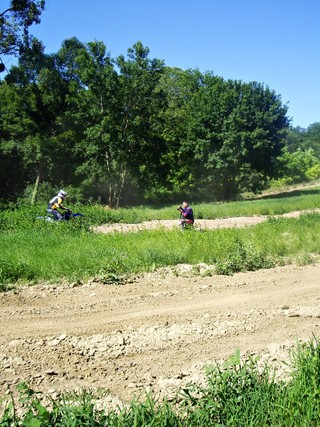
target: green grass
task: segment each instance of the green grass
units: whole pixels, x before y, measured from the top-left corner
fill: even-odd
[[[24,412],[19,415],[16,409],[18,402],[12,396],[0,417],[0,424],[5,427],[14,426],[65,426],[152,427],[265,427],[269,426],[276,427],[318,427],[320,423],[320,348],[318,340],[314,337],[307,343],[297,345],[292,354],[292,373],[286,380],[275,380],[277,372],[266,364],[261,368],[258,364],[258,358],[241,359],[239,350],[227,360],[224,366],[216,365],[207,368],[207,384],[204,388],[192,383],[178,392],[176,400],[171,403],[156,400],[153,395],[147,395],[145,399],[133,400],[127,407],[102,411],[96,408],[95,401],[100,399],[101,395],[86,391],[66,394],[57,400],[52,401],[50,407],[45,407],[40,400],[41,396],[24,384],[19,384],[20,400],[24,405]]]
[[[320,214],[308,214],[296,219],[272,219],[256,226],[239,229],[225,229],[205,231],[158,230],[144,231],[137,233],[112,233],[104,234],[90,233],[81,229],[73,229],[71,224],[45,224],[38,229],[3,232],[0,237],[1,250],[0,259],[0,282],[4,286],[20,281],[35,282],[39,281],[58,282],[62,280],[73,281],[95,278],[108,282],[111,277],[116,278],[121,276],[153,271],[160,267],[186,263],[195,265],[201,262],[215,265],[217,274],[232,274],[238,271],[254,270],[291,262],[306,263],[311,259],[311,255],[318,255],[320,250]]]
[[[51,282],[68,281],[85,281],[91,278],[96,278],[106,283],[119,281],[120,277],[153,270],[165,266],[174,266],[180,263],[197,264],[201,262],[215,265],[216,274],[232,274],[239,271],[254,270],[292,262],[303,264],[309,263],[320,252],[320,217],[317,213],[305,215],[297,219],[271,219],[256,226],[242,229],[224,229],[207,231],[191,230],[183,233],[179,230],[153,230],[136,233],[118,233],[98,234],[90,231],[92,226],[107,222],[119,222],[130,223],[153,219],[173,219],[179,217],[175,206],[165,207],[157,210],[145,207],[130,209],[107,210],[99,206],[84,206],[80,210],[86,215],[80,221],[51,223],[37,219],[38,214],[45,214],[39,206],[22,206],[15,209],[0,212],[0,290],[4,290],[11,286],[20,282],[35,283],[41,281]],[[202,204],[195,207],[196,217],[210,218],[251,215],[256,214],[273,215],[295,210],[312,209],[320,206],[319,188],[293,193],[286,197],[276,196],[265,199],[218,204]]]
[[[210,219],[259,215],[278,215],[297,210],[315,209],[320,207],[320,186],[315,188],[296,191],[275,195],[271,195],[255,200],[250,200],[222,203],[206,203],[192,204],[195,214],[196,219]],[[74,212],[80,212],[85,214],[85,224],[99,225],[105,223],[139,223],[145,221],[155,220],[178,219],[180,214],[177,211],[177,206],[166,206],[158,208],[143,206],[128,208],[112,209],[106,209],[99,205],[92,205],[88,206],[72,206]],[[35,222],[39,222],[36,218],[40,215],[46,215],[46,211],[43,205],[30,206],[26,205],[13,209],[0,211],[0,230],[28,228],[33,227]]]

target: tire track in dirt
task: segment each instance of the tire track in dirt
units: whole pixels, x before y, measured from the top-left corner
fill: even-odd
[[[287,369],[282,362],[288,359],[288,351],[297,339],[306,340],[314,334],[319,337],[320,319],[320,263],[313,265],[300,267],[292,265],[254,272],[236,274],[231,277],[223,276],[201,277],[187,271],[177,278],[170,270],[143,275],[127,285],[105,285],[93,282],[80,285],[36,285],[0,294],[0,391],[4,392],[22,381],[28,381],[33,388],[54,395],[63,391],[78,388],[102,387],[110,390],[112,402],[126,401],[148,389],[171,395],[181,386],[191,381],[204,382],[203,366],[229,356],[239,347],[242,354],[262,354],[264,359],[269,357],[281,366],[281,373]]]

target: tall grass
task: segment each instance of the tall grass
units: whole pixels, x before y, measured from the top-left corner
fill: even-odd
[[[162,229],[132,233],[95,234],[90,231],[92,226],[107,222],[133,223],[153,219],[169,219],[178,218],[176,207],[172,206],[159,209],[140,207],[129,209],[110,210],[99,206],[82,206],[81,211],[86,215],[81,221],[52,223],[38,219],[39,214],[46,215],[45,209],[39,206],[22,206],[17,208],[0,212],[0,290],[18,282],[57,281],[64,279],[68,281],[86,280],[90,278],[96,278],[107,283],[122,276],[147,271],[151,271],[164,266],[173,266],[180,263],[196,264],[202,262],[215,265],[215,272],[219,274],[231,274],[235,272],[270,267],[288,262],[309,263],[313,255],[318,255],[320,246],[320,224],[319,215],[311,214],[295,219],[270,219],[266,222],[256,226],[243,229],[224,229],[208,231],[193,231],[182,233],[178,229],[169,231]],[[319,188],[309,190],[302,190],[298,195],[294,193],[287,197],[272,197],[265,199],[217,204],[200,204],[194,207],[197,218],[210,218],[253,215],[274,215],[299,209],[312,209],[320,206]]]
[[[153,395],[147,395],[145,401],[132,400],[130,404],[122,409],[98,410],[95,403],[97,398],[93,392],[70,393],[52,401],[49,408],[45,407],[38,395],[24,384],[20,384],[20,398],[23,402],[25,410],[23,414],[17,415],[16,407],[18,402],[14,398],[6,405],[0,420],[1,426],[75,426],[142,427],[147,426],[160,427],[268,427],[294,427],[298,426],[318,427],[320,423],[320,349],[318,340],[314,337],[307,343],[297,345],[293,353],[292,374],[285,380],[276,380],[276,371],[265,364],[261,369],[256,358],[241,360],[239,350],[225,362],[225,366],[215,365],[207,368],[207,384],[204,388],[193,383],[178,392],[175,402],[157,401]]]
[[[295,219],[272,219],[256,226],[239,229],[226,229],[199,231],[195,230],[186,231],[161,229],[134,233],[117,233],[99,234],[72,227],[72,224],[44,224],[38,229],[2,233],[0,237],[1,250],[0,259],[0,283],[8,285],[19,281],[41,281],[56,282],[64,279],[68,281],[86,280],[90,278],[99,278],[106,281],[111,277],[115,278],[120,276],[152,271],[164,266],[174,266],[181,263],[195,264],[204,263],[215,265],[217,274],[232,274],[238,271],[254,270],[291,262],[308,263],[312,254],[318,255],[320,250],[320,216],[316,214],[308,214]]]

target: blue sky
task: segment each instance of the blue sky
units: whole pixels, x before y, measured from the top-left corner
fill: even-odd
[[[306,128],[314,122],[320,122],[320,0],[46,0],[46,9],[42,15],[41,24],[33,27],[31,32],[43,42],[46,48],[46,53],[53,53],[58,51],[63,40],[75,36],[82,42],[97,40],[104,42],[113,58],[125,53],[135,42],[140,41],[150,49],[150,58],[164,59],[166,65],[180,67],[184,69],[197,68],[202,72],[209,71],[226,79],[234,79],[246,82],[257,81],[266,85],[280,95],[283,103],[288,103],[288,114],[292,119],[292,125]],[[3,58],[8,68],[14,62],[8,58]]]

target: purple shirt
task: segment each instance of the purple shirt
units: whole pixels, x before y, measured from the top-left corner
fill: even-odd
[[[194,217],[192,208],[188,206],[184,208],[182,208],[181,215],[186,219],[188,219],[194,221]]]

